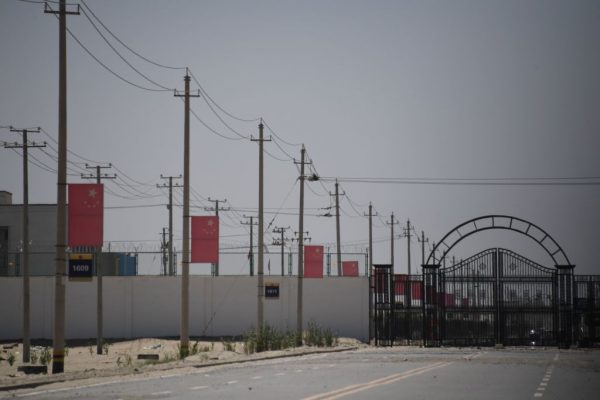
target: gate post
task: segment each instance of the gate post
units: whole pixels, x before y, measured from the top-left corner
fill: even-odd
[[[439,290],[439,272],[440,264],[430,264],[426,265],[422,265],[423,281],[423,343],[424,347],[438,347],[441,345],[440,336],[440,331],[439,298],[438,294]]]
[[[558,309],[558,333],[558,344],[559,348],[569,348],[573,343],[573,287],[574,281],[573,277],[574,265],[556,265],[557,271],[557,284],[558,288],[557,293],[558,299],[557,303]]]
[[[375,275],[371,278],[374,280],[373,291],[373,296],[372,303],[374,307],[374,330],[375,346],[384,345],[393,346],[395,335],[394,329],[395,321],[394,316],[395,304],[394,284],[391,265],[373,265]]]

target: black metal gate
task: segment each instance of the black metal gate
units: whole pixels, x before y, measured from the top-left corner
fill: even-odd
[[[476,345],[487,346],[496,344],[511,345],[553,345],[565,346],[572,343],[572,267],[551,269],[542,266],[511,251],[503,249],[489,249],[447,268],[441,269],[437,266],[425,267],[426,275],[431,275],[430,281],[436,278],[439,283],[435,296],[426,297],[426,309],[435,309],[439,315],[438,331],[426,337],[426,345]]]
[[[393,293],[394,284],[391,265],[374,265],[374,273],[371,279],[374,311],[373,315],[374,321],[374,335],[375,345],[384,346],[392,346],[396,335],[395,331],[394,304],[395,297]]]
[[[461,346],[521,345],[568,346],[576,342],[597,342],[600,335],[600,280],[574,278],[572,266],[559,266],[547,268],[508,250],[495,248],[486,250],[446,268],[442,268],[438,265],[423,265],[423,276],[391,275],[391,268],[376,268],[375,283],[375,324],[377,328],[376,341],[403,343],[419,340],[426,346],[452,345]]]
[[[576,275],[574,278],[574,330],[575,342],[582,347],[595,347],[600,346],[600,276],[596,275]]]

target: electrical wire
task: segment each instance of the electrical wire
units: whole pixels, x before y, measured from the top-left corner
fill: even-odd
[[[157,92],[161,92],[168,91],[165,89],[155,89],[142,86],[131,81],[121,76],[115,72],[111,69],[99,59],[75,36],[69,28],[66,28],[67,32],[68,32],[72,39],[74,39],[85,52],[110,73],[122,81],[140,89],[148,91]],[[55,14],[55,18],[59,19],[59,16]],[[54,12],[50,6],[47,7]]]
[[[292,161],[295,159],[281,147],[276,139],[274,139],[272,140],[275,144],[280,150],[283,153],[288,157],[288,160],[285,161]]]
[[[255,122],[260,120],[260,118],[248,119],[244,119],[236,116],[232,114],[227,111],[216,102],[206,91],[200,83],[196,78],[192,71],[189,71],[189,74],[200,89],[201,92],[220,110],[225,114],[231,118],[242,122]]]
[[[207,99],[204,95],[204,94],[201,90],[199,91],[200,95],[214,115],[218,118],[220,122],[232,132],[241,138],[247,139],[251,136],[248,135],[244,136],[234,129],[222,119],[220,115],[216,112]]]
[[[136,68],[121,55],[104,35],[97,26],[92,20],[83,7],[81,10],[84,15],[96,31],[119,58],[124,62],[133,70],[149,82],[160,88],[166,91],[170,91],[174,89],[166,87],[158,83],[151,79]]]
[[[263,120],[263,123],[272,134],[277,138],[287,145],[295,147],[298,147],[302,145],[302,143],[292,143],[285,140],[281,137]]]
[[[128,46],[120,39],[100,20],[86,3],[84,0],[80,0],[83,5],[105,30],[116,40],[124,47],[132,53],[143,60],[149,63],[162,68],[168,69],[179,70],[183,70],[187,67],[178,67],[168,66],[151,60],[143,56]]]
[[[98,164],[107,164],[106,162],[102,162],[89,159],[82,156],[75,152],[68,149],[67,148],[67,152],[84,161],[93,163]],[[45,134],[48,138],[58,145],[58,141],[45,130],[42,128],[40,128],[41,132]],[[48,147],[52,148],[58,155],[58,150],[55,149],[50,146]]]
[[[237,137],[237,138],[224,135],[220,133],[208,125],[198,116],[194,110],[190,107],[190,111],[193,116],[206,128],[213,133],[222,138],[234,141],[244,140],[247,138],[241,137]],[[181,101],[184,101],[183,97],[182,99],[181,97]]]
[[[294,180],[294,182],[286,195],[279,208],[265,229],[264,232],[265,233],[269,230],[277,217],[283,206],[287,201],[294,189],[297,183],[297,180]],[[264,208],[263,211],[264,213]]]
[[[329,177],[319,177],[324,181],[333,181],[337,180],[342,182],[359,183],[384,184],[406,184],[429,185],[481,186],[596,186],[600,185],[600,177],[589,176],[583,177],[564,177],[524,178],[371,178],[345,177],[341,178]]]

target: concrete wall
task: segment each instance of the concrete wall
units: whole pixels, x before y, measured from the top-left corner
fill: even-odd
[[[104,277],[104,337],[109,338],[123,338],[169,336],[179,336],[181,289],[180,277]],[[221,336],[240,335],[256,324],[257,306],[257,278],[245,276],[190,276],[190,336]],[[368,281],[365,277],[355,278],[332,277],[323,279],[304,279],[304,326],[312,319],[322,327],[332,329],[337,335],[366,341],[368,337]],[[66,282],[66,339],[83,338],[94,338],[96,334],[96,280],[86,282]],[[280,283],[280,299],[264,299],[265,322],[282,330],[294,330],[296,326],[297,277],[265,277],[265,283]],[[54,277],[31,277],[31,337],[51,339],[53,333]],[[14,277],[1,277],[0,282],[0,340],[13,340],[21,338],[22,326],[22,279]]]

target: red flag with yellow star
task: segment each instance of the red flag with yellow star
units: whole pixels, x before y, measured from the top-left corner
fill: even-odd
[[[191,232],[192,236],[191,251],[191,263],[219,263],[219,218],[216,216],[193,216],[191,219]]]
[[[68,184],[68,246],[73,247],[84,246],[97,247],[102,246],[103,240],[103,184]]]
[[[323,278],[323,246],[308,245],[304,247],[304,278]]]
[[[359,265],[358,261],[342,261],[342,275],[348,277],[358,277],[359,275]]]

